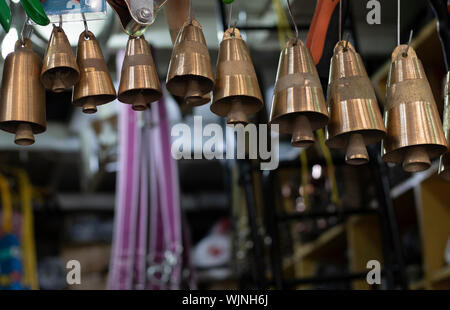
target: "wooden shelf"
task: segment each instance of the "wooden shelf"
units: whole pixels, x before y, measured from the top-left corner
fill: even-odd
[[[450,282],[450,266],[446,266],[441,269],[437,270],[433,275],[431,279],[432,284],[446,281]]]
[[[338,247],[343,248],[345,241],[345,226],[341,224],[329,229],[323,233],[315,240],[299,247],[296,252],[296,257],[297,259],[309,257],[316,257],[321,256],[326,252],[333,251]]]

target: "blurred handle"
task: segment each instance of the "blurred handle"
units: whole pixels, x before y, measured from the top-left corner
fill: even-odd
[[[189,9],[189,0],[168,0],[164,7],[165,12],[171,38],[173,44],[175,41],[179,31],[183,25],[187,18]]]

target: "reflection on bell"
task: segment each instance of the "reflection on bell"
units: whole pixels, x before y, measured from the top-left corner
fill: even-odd
[[[443,123],[445,136],[447,140],[447,143],[450,143],[450,72],[448,72],[447,75],[445,90],[444,110],[443,119]],[[448,149],[447,152],[441,156],[440,160],[439,169],[439,175],[450,182],[450,152]]]
[[[330,66],[330,73],[327,99],[330,118],[327,128],[327,139],[326,144],[331,148],[346,149],[346,155],[345,159],[348,164],[355,165],[366,164],[369,160],[366,145],[377,143],[385,136],[386,131],[382,118],[373,87],[368,77],[362,60],[360,56],[349,42],[341,41],[336,44]]]
[[[387,94],[385,110],[385,122],[387,130],[387,136],[383,143],[383,161],[402,164],[404,170],[408,172],[416,172],[425,170],[430,167],[430,160],[439,156],[447,150],[447,145],[435,101],[421,62],[412,48],[407,49],[407,45],[398,45],[392,54],[392,60],[387,87]]]
[[[223,117],[227,117],[227,124],[246,124],[248,115],[258,112],[263,106],[263,100],[254,68],[245,42],[242,38],[238,29],[234,27],[226,30],[219,48],[219,53],[217,65],[216,80],[213,92],[213,101],[210,108],[213,113]]]
[[[73,104],[83,108],[83,112],[88,114],[95,113],[98,105],[102,105],[114,100],[116,97],[116,93],[105,61],[99,45],[94,35],[89,30],[87,37],[85,32],[83,31],[80,35],[78,43],[77,57],[77,61],[80,71],[80,77],[79,82],[75,85],[73,93]]]
[[[192,97],[186,97],[184,102],[190,106],[200,106],[209,103],[211,100],[210,93],[207,93],[199,97],[196,96]]]
[[[135,38],[130,36],[127,43],[126,52],[122,68],[118,96],[119,101],[130,104],[132,104],[132,108],[137,111],[141,111],[146,109],[149,103],[159,100],[162,95],[161,87],[158,75],[154,63],[149,45],[143,36]]]
[[[16,42],[15,51],[9,54],[5,60],[2,81],[0,99],[0,129],[15,134],[15,143],[23,146],[33,144],[35,140],[34,135],[44,132],[46,128],[45,97],[45,90],[39,79],[42,67],[42,62],[40,58],[32,49],[32,45],[30,39],[25,39],[24,45],[20,40]]]
[[[61,92],[71,87],[78,82],[79,76],[79,69],[73,52],[69,42],[62,28],[54,26],[46,53],[43,61],[43,65],[41,75],[41,81],[44,86],[54,92]]]
[[[286,46],[281,53],[276,81],[274,91],[270,121],[271,124],[279,124],[280,132],[292,134],[291,145],[298,147],[306,147],[314,143],[314,136],[313,131],[323,127],[328,123],[328,113],[321,85],[315,65],[310,52],[300,40],[293,38],[287,42]]]
[[[199,101],[204,94],[208,93],[212,90],[214,82],[209,52],[206,43],[201,26],[195,19],[187,21],[181,29],[175,41],[171,59],[169,65],[166,86],[168,90],[172,95],[182,97],[192,97],[192,100]]]

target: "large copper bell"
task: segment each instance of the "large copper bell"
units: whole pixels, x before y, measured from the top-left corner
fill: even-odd
[[[212,90],[214,83],[210,58],[201,26],[195,19],[187,21],[181,29],[175,41],[171,59],[169,65],[166,86],[170,93],[177,96],[186,98],[186,103],[194,103],[198,104],[206,101],[201,98]]]
[[[54,92],[61,92],[71,87],[77,83],[79,79],[79,69],[73,52],[69,42],[62,28],[54,26],[44,60],[41,75],[41,81],[44,86]]]
[[[445,136],[447,140],[447,143],[450,143],[450,72],[448,72],[447,75],[445,90],[444,111],[443,118],[444,130]],[[450,150],[447,150],[447,152],[441,156],[440,160],[439,171],[439,175],[450,182]]]
[[[77,61],[80,71],[80,81],[75,85],[73,95],[73,104],[82,107],[84,113],[90,114],[97,112],[97,106],[113,101],[116,97],[116,92],[100,47],[94,35],[89,30],[86,34],[84,30],[80,35],[78,43],[77,57]]]
[[[30,145],[34,143],[34,134],[38,134],[44,132],[46,128],[45,97],[45,90],[39,79],[42,66],[42,62],[40,58],[32,49],[32,45],[30,39],[25,39],[24,45],[20,40],[16,42],[15,51],[7,56],[4,65],[0,99],[0,129],[15,134],[15,143],[19,145]]]
[[[310,52],[300,40],[293,38],[287,42],[286,46],[281,53],[273,97],[272,108],[270,119],[270,123],[275,124],[279,124],[281,133],[287,133],[292,134],[291,145],[298,147],[306,147],[310,145],[314,142],[314,137],[313,130],[324,127],[328,121],[328,113],[321,85],[315,65]]]
[[[339,41],[334,48],[334,54],[331,60],[327,100],[330,116],[330,120],[327,127],[327,139],[326,144],[331,148],[346,149],[346,162],[353,165],[366,164],[369,160],[366,145],[377,143],[385,136],[386,131],[373,87],[368,77],[362,60],[360,56],[349,42]]]
[[[146,109],[149,103],[153,102],[160,99],[162,95],[161,87],[158,75],[156,71],[150,48],[147,42],[143,36],[135,38],[130,36],[128,40],[125,57],[122,67],[120,83],[118,94],[119,101],[130,104],[132,104],[132,108],[137,111],[142,111]]]
[[[383,143],[383,160],[392,163],[401,163],[406,172],[416,172],[428,169],[431,165],[430,160],[444,153],[448,149],[435,101],[421,62],[412,48],[406,53],[408,45],[399,45],[392,54],[392,60],[387,87],[387,96],[385,110],[385,122],[387,129],[387,136]]]
[[[227,124],[246,124],[248,115],[258,112],[263,106],[263,100],[254,68],[245,42],[242,38],[238,29],[234,27],[226,30],[220,43],[215,85],[213,92],[213,101],[210,108],[213,113],[227,118]]]

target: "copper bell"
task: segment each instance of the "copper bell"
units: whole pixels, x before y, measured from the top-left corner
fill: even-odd
[[[79,69],[73,52],[67,37],[61,27],[57,27],[55,26],[52,32],[44,59],[41,75],[41,81],[44,86],[54,92],[61,92],[71,87],[77,83],[79,78]]]
[[[263,100],[254,68],[245,42],[242,38],[238,29],[234,27],[226,30],[219,48],[219,52],[217,65],[216,80],[213,92],[213,101],[210,108],[212,112],[220,116],[227,118],[227,124],[246,124],[248,115],[258,112],[263,106]]]
[[[92,114],[97,111],[97,106],[113,101],[116,97],[116,92],[100,47],[94,35],[89,30],[86,34],[84,30],[80,35],[78,43],[77,57],[77,61],[80,71],[80,77],[79,82],[75,85],[73,93],[73,104],[82,107],[84,113]]]
[[[186,103],[196,102],[198,104],[206,101],[201,98],[212,90],[214,82],[209,52],[207,48],[201,25],[194,19],[187,21],[181,29],[175,41],[171,59],[169,65],[166,86],[168,90],[172,95],[187,98]]]
[[[348,41],[339,41],[334,48],[334,54],[331,60],[327,100],[330,118],[327,128],[327,139],[326,144],[331,148],[346,149],[346,155],[345,159],[348,164],[355,165],[366,164],[369,160],[366,145],[377,143],[385,136],[386,131],[373,87],[369,79],[362,60],[360,56]]]
[[[448,149],[435,101],[421,62],[412,48],[406,53],[408,45],[398,45],[392,54],[392,59],[387,86],[387,94],[385,110],[385,122],[387,129],[387,136],[383,143],[383,160],[392,163],[401,163],[406,172],[419,172],[427,169],[431,166],[430,159],[438,157]]]
[[[323,127],[328,123],[328,113],[319,77],[310,52],[305,46],[301,40],[294,38],[286,42],[286,46],[281,53],[274,91],[270,121],[271,124],[279,124],[280,132],[292,134],[291,145],[298,147],[306,147],[310,145],[314,142],[314,136],[313,131]]]
[[[443,119],[444,119],[443,123],[445,136],[447,140],[447,143],[450,143],[450,72],[448,72],[447,75],[445,90],[444,110]],[[450,152],[448,149],[447,152],[441,156],[440,160],[439,169],[439,175],[450,182]]]
[[[15,51],[6,57],[4,65],[0,99],[0,129],[15,134],[15,143],[24,146],[33,144],[35,140],[34,135],[44,132],[46,128],[45,95],[45,90],[39,79],[42,67],[42,62],[40,58],[32,49],[32,44],[29,39],[25,39],[23,45],[20,40],[15,43]]]
[[[158,75],[155,66],[149,45],[143,36],[139,37],[132,37],[130,36],[127,43],[126,52],[122,68],[118,96],[119,101],[130,104],[132,104],[132,108],[137,111],[142,111],[146,109],[149,103],[159,100],[162,95],[161,87]]]

